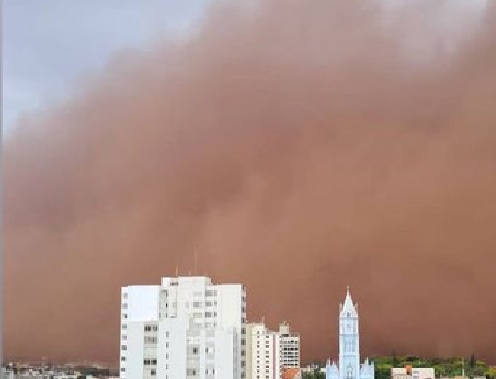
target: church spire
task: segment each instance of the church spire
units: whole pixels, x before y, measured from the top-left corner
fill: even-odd
[[[351,287],[347,286],[347,291],[345,301],[343,305],[342,303],[341,310],[341,316],[345,316],[346,315],[347,317],[351,316],[355,317],[359,315],[358,314],[350,293],[350,288]]]
[[[326,367],[326,379],[374,379],[374,364],[367,359],[363,364],[360,364],[360,343],[358,310],[357,305],[353,303],[349,285],[346,288],[346,295],[344,303],[340,303],[339,328],[339,359],[337,364],[328,360]]]

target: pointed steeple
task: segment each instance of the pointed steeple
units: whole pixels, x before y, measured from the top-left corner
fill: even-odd
[[[347,286],[347,292],[344,304],[342,304],[341,309],[341,317],[357,317],[358,315],[357,311],[352,299],[349,286]]]

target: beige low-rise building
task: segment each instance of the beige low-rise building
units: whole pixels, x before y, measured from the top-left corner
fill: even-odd
[[[434,368],[414,368],[408,365],[403,368],[391,368],[391,379],[435,379],[435,372]]]

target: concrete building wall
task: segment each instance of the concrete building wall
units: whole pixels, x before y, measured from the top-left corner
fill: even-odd
[[[163,379],[182,378],[186,372],[186,361],[187,337],[188,321],[185,317],[176,318],[162,319],[159,323],[159,327],[157,353],[158,358],[157,363],[157,377]]]
[[[412,368],[412,379],[435,379],[435,372],[434,368]]]
[[[246,379],[252,379],[253,361],[253,351],[252,347],[254,342],[252,333],[253,334],[252,330],[254,325],[253,323],[247,323],[246,326],[246,344],[245,355],[246,365],[245,369],[246,375]]]
[[[122,288],[121,379],[245,379],[245,350],[246,296],[244,286],[240,284],[231,284],[215,285],[208,277],[180,277],[176,278],[162,278],[160,286],[132,286]]]
[[[232,334],[233,344],[234,360],[233,374],[233,378],[240,379],[245,378],[245,374],[246,362],[245,358],[246,354],[246,308],[245,291],[243,285],[217,285],[217,316],[216,320],[218,325]]]
[[[403,375],[407,375],[407,369],[405,368],[391,368],[391,376]]]
[[[277,343],[276,345],[277,334],[267,329],[263,323],[258,323],[254,324],[250,324],[249,331],[251,344],[246,348],[251,352],[249,353],[250,359],[250,369],[247,373],[249,379],[278,379],[280,372],[280,364],[276,350]]]
[[[280,348],[279,346],[281,364],[282,368],[300,368],[301,361],[300,354],[301,347],[300,344],[300,337],[298,333],[291,332],[289,324],[284,322],[279,325],[279,330]]]
[[[233,331],[226,331],[220,330],[216,332],[214,346],[216,354],[215,355],[215,379],[224,379],[239,378],[242,376],[232,376],[236,371],[236,361],[232,357],[233,352],[235,349],[235,339]]]
[[[391,368],[391,378],[394,379],[435,379],[435,372],[434,368],[395,368]]]
[[[149,376],[144,376],[145,348],[144,340],[145,334],[145,323],[156,323],[158,320],[158,310],[159,286],[132,286],[121,288],[121,324],[120,347],[120,379],[147,378]],[[148,357],[157,356],[151,350],[151,346],[147,346],[146,353]]]
[[[143,364],[144,354],[143,335],[144,323],[139,321],[128,322],[128,337],[126,347],[121,356],[126,356],[126,361],[124,365],[121,364],[121,367],[125,367],[125,371],[121,371],[121,378],[143,378]]]
[[[270,331],[263,322],[248,324],[247,333],[247,338],[249,342],[247,349],[247,379],[280,379],[286,369],[295,368],[300,368],[300,340],[299,335],[290,331],[290,326],[286,323],[281,323],[278,332]]]

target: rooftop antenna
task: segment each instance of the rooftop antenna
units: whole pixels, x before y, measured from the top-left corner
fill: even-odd
[[[199,252],[198,245],[196,245],[195,248],[195,271],[197,277],[199,274]]]
[[[179,276],[178,266],[176,264],[176,270],[175,275],[176,273],[176,278],[180,277]]]
[[[464,363],[464,357],[462,357],[462,377],[465,378]]]

